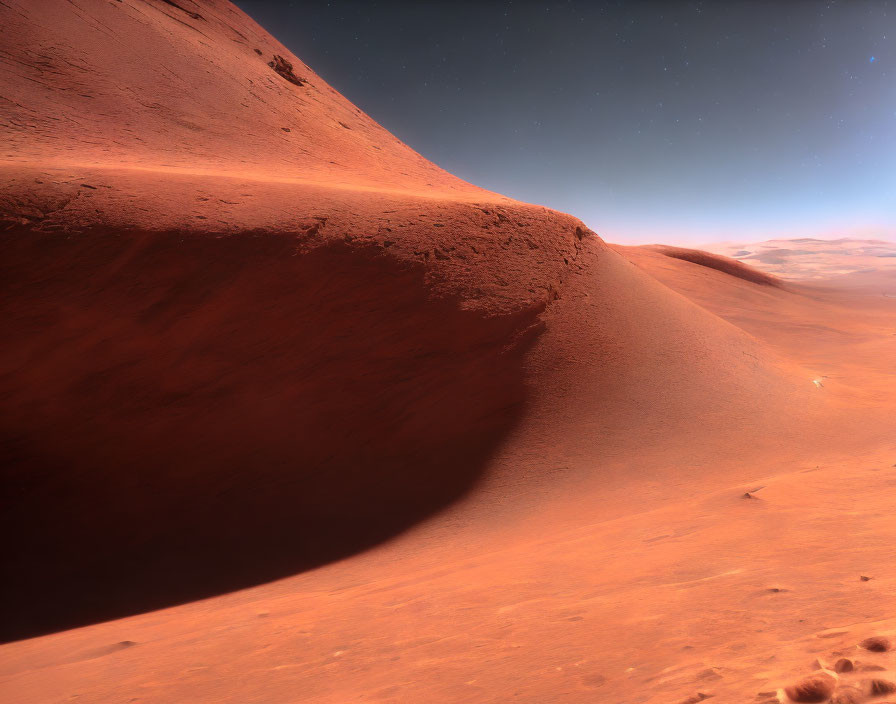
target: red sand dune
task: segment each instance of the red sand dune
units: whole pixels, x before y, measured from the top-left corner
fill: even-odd
[[[766,273],[748,266],[732,258],[699,250],[663,245],[646,245],[645,248],[670,257],[715,269],[734,276],[756,283],[768,285],[780,285],[779,280]]]
[[[8,701],[424,701],[765,701],[844,655],[890,670],[893,653],[854,652],[859,641],[896,631],[889,594],[896,579],[892,558],[893,377],[895,301],[875,290],[799,284],[771,287],[763,274],[712,255],[609,246],[573,217],[476,189],[430,164],[370,120],[231,4],[216,0],[76,0],[64,3],[3,0],[3,42],[2,322],[6,337],[0,369],[7,575],[0,691]],[[858,669],[840,676],[844,688],[869,676]]]

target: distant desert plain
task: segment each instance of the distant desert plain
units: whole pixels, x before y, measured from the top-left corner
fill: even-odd
[[[804,239],[707,247],[611,245],[573,216],[517,201],[466,183],[427,161],[365,115],[227,0],[1,0],[0,190],[2,350],[0,358],[0,439],[3,449],[4,645],[0,646],[0,699],[7,702],[210,702],[559,702],[651,704],[896,701],[896,244],[878,241]]]

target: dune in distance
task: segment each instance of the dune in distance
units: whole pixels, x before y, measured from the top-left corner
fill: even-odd
[[[800,241],[694,249],[610,244],[575,217],[477,188],[431,164],[363,113],[227,0],[2,0],[0,216],[3,347],[0,383],[5,545],[0,696],[9,702],[620,702],[631,703],[883,701],[896,690],[896,528],[892,508],[896,479],[896,282],[892,244]]]

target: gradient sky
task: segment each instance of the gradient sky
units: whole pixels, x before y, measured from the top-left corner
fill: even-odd
[[[236,0],[238,4],[338,90],[414,149],[454,174],[483,187],[574,214],[610,241],[704,242],[737,239],[752,241],[781,236],[872,236],[896,240],[896,1],[808,2],[793,0],[770,2],[481,2],[458,0],[435,2]]]

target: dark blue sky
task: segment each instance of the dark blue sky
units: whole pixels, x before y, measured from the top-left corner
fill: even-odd
[[[896,4],[887,0],[843,2],[780,0],[773,2],[421,2],[236,0],[238,4],[338,90],[402,140],[452,173],[483,187],[575,214],[610,241],[708,241],[795,236],[876,236],[896,240]]]

